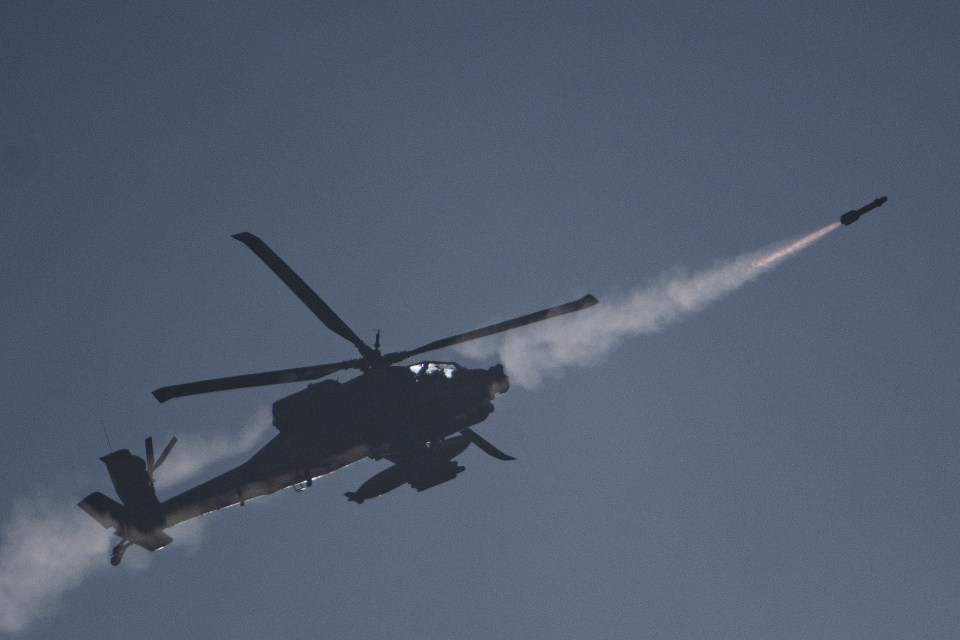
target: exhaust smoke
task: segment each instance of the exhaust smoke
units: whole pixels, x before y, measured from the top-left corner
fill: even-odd
[[[272,427],[272,415],[269,407],[261,407],[251,419],[246,423],[238,434],[220,433],[181,436],[177,450],[164,463],[163,471],[157,474],[156,486],[162,490],[195,476],[213,464],[234,457],[252,450]]]
[[[0,528],[0,635],[21,633],[39,618],[51,615],[64,592],[73,589],[95,570],[106,565],[110,541],[106,531],[76,508],[72,501],[51,499],[36,495],[28,500],[19,500]]]
[[[51,498],[47,493],[22,498],[16,501],[11,513],[0,516],[0,636],[23,633],[38,620],[54,614],[62,596],[81,584],[95,572],[106,568],[110,547],[118,540],[76,507],[76,499]],[[158,473],[157,484],[165,487],[192,477],[216,462],[250,451],[271,427],[270,411],[263,407],[247,423],[239,435],[228,436],[224,434],[182,436],[180,446],[172,453]],[[177,526],[178,542],[191,542],[188,552],[199,544],[201,529],[199,520]],[[66,488],[57,493],[71,494]]]

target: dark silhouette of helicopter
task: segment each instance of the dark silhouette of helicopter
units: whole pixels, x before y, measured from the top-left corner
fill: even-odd
[[[152,393],[161,402],[182,396],[267,385],[316,380],[342,370],[357,369],[362,374],[347,381],[322,380],[275,402],[272,409],[277,434],[245,463],[160,503],[154,489],[154,472],[168,456],[177,438],[173,439],[156,460],[151,437],[146,439],[146,460],[123,448],[102,457],[121,503],[99,492],[91,493],[77,505],[106,528],[113,528],[122,541],[113,548],[111,564],[119,564],[126,549],[133,544],[154,551],[173,541],[164,530],[186,520],[292,486],[310,486],[315,479],[364,458],[386,459],[393,465],[369,479],[356,490],[345,494],[349,501],[361,503],[408,483],[419,492],[453,479],[465,469],[453,459],[472,444],[498,460],[514,460],[470,428],[490,416],[495,396],[508,390],[510,383],[501,363],[486,369],[471,369],[449,362],[425,361],[410,365],[398,364],[417,355],[470,341],[589,307],[599,302],[592,296],[435,341],[407,351],[382,354],[379,331],[371,348],[282,260],[257,235],[242,233],[232,236],[246,245],[284,282],[327,328],[354,344],[361,357],[334,363],[206,380],[159,388]]]

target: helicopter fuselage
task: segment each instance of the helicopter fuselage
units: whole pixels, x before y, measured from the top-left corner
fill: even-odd
[[[315,479],[366,457],[381,458],[413,454],[426,443],[437,442],[485,420],[494,409],[494,396],[509,389],[509,381],[500,364],[486,369],[469,369],[450,363],[425,362],[409,366],[393,366],[373,369],[345,382],[324,380],[276,401],[273,406],[273,422],[279,433],[245,463],[161,503],[165,528],[207,512],[236,504],[301,483],[311,483]]]

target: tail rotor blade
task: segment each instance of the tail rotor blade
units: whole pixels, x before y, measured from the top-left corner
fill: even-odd
[[[153,471],[156,466],[154,462],[154,450],[152,437],[147,437],[145,441],[146,456],[147,470],[152,480]]]
[[[153,466],[154,471],[161,466],[164,461],[170,453],[177,441],[177,437],[173,437],[168,444],[164,449],[161,454]]]

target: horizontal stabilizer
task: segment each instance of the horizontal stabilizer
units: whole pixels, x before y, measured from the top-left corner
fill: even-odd
[[[90,494],[78,503],[79,507],[99,523],[105,528],[119,528],[124,518],[125,511],[123,506],[100,492],[95,492]]]
[[[124,533],[124,537],[128,540],[141,547],[150,551],[155,551],[164,547],[172,542],[172,538],[161,529],[155,529],[150,531],[144,532],[137,529],[129,529]]]
[[[79,502],[78,506],[105,528],[113,528],[122,538],[150,551],[158,550],[172,542],[172,538],[161,529],[157,528],[144,531],[129,523],[126,508],[107,496],[99,492],[94,492],[89,495]]]

